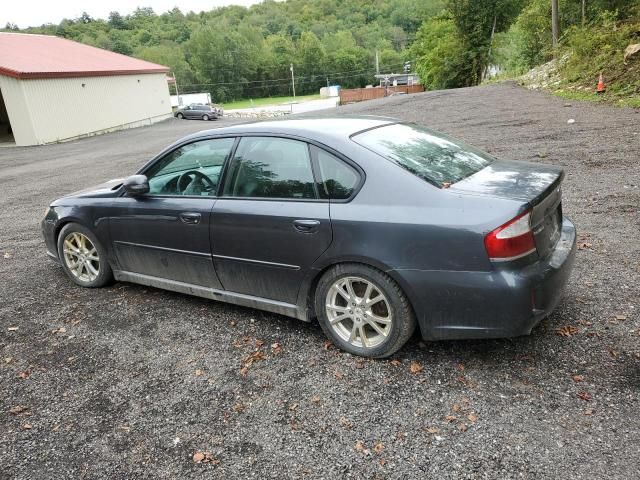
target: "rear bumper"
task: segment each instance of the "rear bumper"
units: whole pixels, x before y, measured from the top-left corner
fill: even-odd
[[[552,312],[562,298],[562,291],[569,278],[574,262],[576,246],[576,228],[567,218],[563,222],[561,236],[552,252],[544,259],[524,267],[506,267],[486,272],[399,270],[390,272],[400,277],[408,289],[420,325],[423,338],[430,340],[446,339],[496,338],[526,335],[544,318]]]

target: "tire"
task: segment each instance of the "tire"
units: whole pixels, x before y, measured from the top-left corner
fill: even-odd
[[[105,286],[113,280],[112,270],[107,260],[106,251],[97,238],[88,228],[76,223],[69,223],[63,227],[58,236],[57,246],[60,262],[67,276],[78,285],[88,288],[95,288]],[[74,269],[73,261],[77,259],[76,266],[81,262],[85,264]],[[65,246],[65,240],[70,241]],[[83,236],[85,240],[81,242]]]
[[[181,113],[178,113],[176,116],[176,118],[181,119],[185,118],[183,117],[185,116]]]
[[[400,349],[412,335],[416,327],[416,319],[408,299],[397,283],[388,275],[370,266],[354,263],[336,265],[327,271],[321,278],[316,288],[314,301],[315,309],[322,330],[333,343],[348,353],[365,357],[376,358],[388,357]],[[349,295],[349,282],[354,295]],[[346,297],[355,299],[352,303],[348,302]],[[368,305],[365,297],[370,299]]]
[[[202,116],[202,120],[207,121],[209,120],[209,116],[205,114],[205,115]]]

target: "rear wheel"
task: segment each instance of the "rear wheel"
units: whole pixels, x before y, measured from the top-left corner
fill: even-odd
[[[106,259],[106,252],[93,233],[83,226],[75,223],[71,223],[64,226],[58,237],[58,254],[63,268],[69,277],[77,284],[81,286],[91,288],[104,286],[113,279],[112,271]]]
[[[408,300],[396,282],[383,272],[363,264],[340,264],[327,271],[319,281],[315,296],[315,309],[321,326],[326,335],[340,348],[350,353],[366,357],[379,358],[390,356],[402,347],[414,332],[416,323],[414,315]]]
[[[175,116],[179,119],[183,119],[184,117],[185,116],[181,113],[179,113]]]

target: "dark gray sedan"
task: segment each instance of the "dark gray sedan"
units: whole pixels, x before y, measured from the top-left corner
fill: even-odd
[[[400,349],[417,327],[426,340],[504,337],[526,334],[557,305],[574,261],[576,232],[572,223],[563,216],[561,198],[562,169],[548,165],[497,160],[454,139],[416,125],[378,117],[343,117],[269,121],[205,131],[184,138],[165,149],[130,177],[66,196],[52,203],[42,223],[48,254],[59,262],[71,280],[84,287],[98,287],[118,279],[278,313],[308,321],[317,318],[326,335],[342,349],[362,356],[385,357]]]

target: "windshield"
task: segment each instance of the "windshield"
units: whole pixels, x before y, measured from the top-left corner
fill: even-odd
[[[447,187],[477,172],[492,163],[495,159],[485,153],[436,132],[410,124],[392,124],[363,132],[352,137],[355,142],[390,160],[419,177],[439,187]]]

